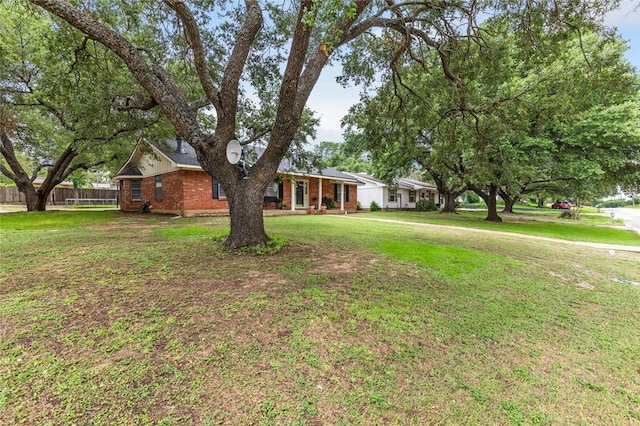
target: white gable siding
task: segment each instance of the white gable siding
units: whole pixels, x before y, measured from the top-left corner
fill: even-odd
[[[175,170],[175,166],[166,156],[154,153],[145,152],[141,156],[137,163],[138,168],[144,177],[152,176],[169,172]]]

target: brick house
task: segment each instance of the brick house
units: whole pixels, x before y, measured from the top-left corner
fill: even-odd
[[[192,216],[216,212],[223,213],[228,212],[229,207],[222,188],[217,181],[205,172],[198,163],[195,151],[189,144],[178,139],[174,140],[151,141],[141,140],[136,146],[128,160],[113,179],[119,184],[119,201],[121,211],[136,212],[148,200],[154,212]],[[264,199],[264,208],[287,210],[294,212],[320,208],[319,201],[327,197],[335,202],[334,212],[355,211],[357,206],[357,185],[361,183],[353,177],[333,169],[298,171],[293,168],[287,160],[283,160],[271,186],[267,189]]]

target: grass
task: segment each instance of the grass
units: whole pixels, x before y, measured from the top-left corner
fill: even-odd
[[[321,216],[272,217],[265,220],[269,234],[280,236],[288,242],[278,255],[229,254],[219,241],[228,230],[227,218],[171,219],[162,216],[88,212],[55,215],[17,214],[0,217],[0,424],[214,424],[305,425],[336,424],[631,424],[640,422],[640,381],[636,369],[640,362],[639,323],[640,287],[612,282],[613,277],[639,282],[639,253],[607,251],[484,234],[479,239],[453,230]]]
[[[557,211],[554,216],[548,211],[544,211],[534,214],[528,213],[518,213],[511,215],[502,215],[503,222],[499,223],[485,221],[486,212],[478,211],[461,211],[457,214],[444,214],[437,212],[384,212],[362,213],[358,217],[378,218],[411,222],[463,227],[496,231],[500,231],[562,239],[566,240],[628,245],[640,245],[640,235],[622,227],[620,221],[611,223],[611,218],[603,215],[589,214],[582,215],[580,220],[562,219],[557,219]]]

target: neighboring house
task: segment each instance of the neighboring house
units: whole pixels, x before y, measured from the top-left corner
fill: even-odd
[[[368,209],[373,201],[382,209],[415,209],[417,200],[426,199],[433,201],[436,205],[440,205],[440,198],[437,189],[435,185],[406,178],[402,178],[396,179],[393,185],[389,185],[371,176],[364,173],[345,173],[365,184],[357,187],[357,196],[362,208]]]
[[[113,179],[119,183],[120,205],[122,211],[137,211],[148,200],[154,212],[178,214],[184,216],[190,216],[215,212],[228,212],[229,207],[223,189],[219,183],[202,169],[197,160],[195,150],[189,144],[179,140],[148,141],[143,140],[138,143],[129,159]],[[361,183],[353,177],[332,169],[310,172],[294,170],[286,160],[281,163],[273,183],[266,191],[264,201],[264,209],[306,210],[319,208],[319,202],[324,196],[334,200],[336,211],[356,211],[357,195],[356,187]]]

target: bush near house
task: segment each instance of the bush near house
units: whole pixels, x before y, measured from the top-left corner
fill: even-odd
[[[426,199],[422,199],[417,202],[416,203],[416,210],[419,211],[437,211],[438,207],[437,206],[433,201]]]
[[[335,203],[333,199],[328,197],[322,197],[322,203],[324,203],[327,207],[327,209],[331,209],[335,208]]]
[[[371,201],[370,206],[370,211],[374,212],[375,211],[380,211],[381,209],[379,205],[374,201]]]

